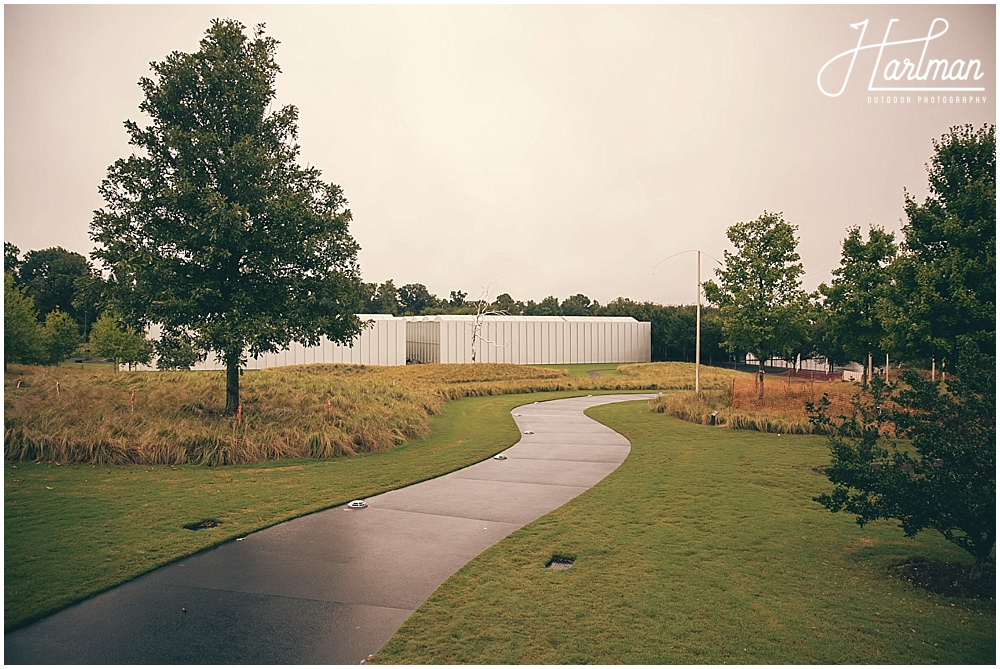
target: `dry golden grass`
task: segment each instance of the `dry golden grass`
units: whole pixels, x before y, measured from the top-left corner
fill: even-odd
[[[783,434],[810,434],[816,431],[810,422],[806,402],[818,403],[825,393],[830,400],[829,414],[833,416],[852,414],[851,397],[858,389],[857,384],[840,382],[814,382],[769,378],[765,380],[764,401],[759,401],[756,375],[743,373],[729,379],[727,388],[704,391],[697,396],[693,393],[676,393],[659,397],[650,403],[653,411],[670,414],[685,421],[709,425],[714,412],[714,424],[731,428]]]
[[[401,368],[319,364],[244,372],[241,381],[242,420],[223,415],[225,372],[117,372],[59,367],[43,368],[11,365],[5,376],[5,458],[11,460],[113,464],[201,464],[214,466],[288,458],[327,458],[382,451],[427,434],[430,416],[438,412],[443,402],[464,397],[561,390],[685,390],[694,388],[694,367],[686,363],[625,364],[610,372],[607,365],[577,366],[571,376],[565,369],[483,363],[410,365]],[[701,388],[728,393],[735,379],[751,378],[741,372],[702,366]],[[671,410],[673,414],[699,422],[711,413]],[[730,425],[741,419],[726,414]]]
[[[807,418],[806,402],[817,403],[825,393],[831,402],[829,411],[831,415],[851,414],[850,399],[857,390],[856,384],[839,381],[811,381],[802,379],[770,378],[765,380],[763,401],[758,400],[759,390],[756,377],[735,379],[730,389],[730,405],[732,409],[777,416]]]
[[[627,364],[618,368],[621,373],[633,381],[648,383],[648,388],[668,390],[695,390],[694,364],[679,362],[657,362],[653,363]],[[700,387],[704,390],[728,389],[733,379],[744,379],[748,374],[732,370],[701,365],[699,375]]]
[[[241,381],[241,419],[223,415],[225,377],[223,372],[117,372],[58,367],[11,366],[5,376],[5,458],[12,460],[114,464],[171,464],[194,463],[214,466],[286,458],[325,458],[387,450],[408,440],[427,435],[429,417],[438,411],[444,401],[472,396],[555,390],[624,390],[682,388],[694,383],[691,366],[678,363],[622,366],[617,375],[570,377],[565,370],[501,364],[415,365],[400,367],[373,367],[319,364],[244,372]]]
[[[426,435],[428,417],[439,410],[443,397],[430,385],[391,379],[363,368],[340,366],[312,366],[244,373],[241,381],[242,419],[222,415],[225,380],[222,372],[98,372],[60,368],[13,367],[5,376],[5,455],[6,459],[111,464],[169,464],[192,463],[219,465],[283,458],[326,457],[386,450],[411,438]]]

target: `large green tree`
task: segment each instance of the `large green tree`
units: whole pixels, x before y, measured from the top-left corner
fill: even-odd
[[[401,314],[401,307],[398,289],[394,286],[394,280],[390,279],[377,286],[373,298],[373,304],[374,310],[372,313],[393,315],[397,316]]]
[[[502,293],[496,297],[491,308],[497,312],[510,315],[521,315],[525,307],[524,303],[513,299],[511,295],[507,293]]]
[[[458,290],[450,291],[449,298],[447,302],[449,307],[457,309],[463,307],[465,304],[465,300],[468,294],[465,292]]]
[[[344,344],[359,332],[360,276],[357,259],[358,246],[348,232],[351,215],[340,186],[324,182],[318,169],[298,166],[297,109],[289,104],[272,111],[278,67],[275,58],[277,43],[260,24],[249,38],[243,25],[234,20],[214,20],[194,53],[174,52],[151,67],[154,76],[139,79],[144,98],[139,108],[152,121],[147,127],[125,121],[134,155],[114,162],[100,188],[107,205],[94,213],[91,235],[97,247],[94,253],[110,272],[109,296],[129,324],[162,323],[165,331],[190,337],[196,348],[214,353],[226,367],[226,413],[235,413],[239,404],[239,373],[246,356],[282,350],[292,341],[315,346],[322,335]]]
[[[560,310],[562,315],[571,316],[586,316],[593,315],[600,307],[599,303],[593,301],[587,296],[581,293],[578,293],[567,298],[560,304]]]
[[[971,126],[955,127],[933,143],[934,154],[927,168],[930,194],[921,203],[909,195],[905,196],[906,221],[903,226],[904,238],[899,257],[893,266],[893,279],[883,305],[883,319],[886,329],[885,346],[909,359],[955,360],[955,345],[960,336],[968,336],[985,352],[995,355],[996,343],[996,258],[996,160],[995,125],[975,129]]]
[[[930,382],[912,370],[902,373],[903,387],[898,389],[876,377],[870,387],[854,397],[855,412],[848,420],[834,421],[828,414],[827,398],[814,411],[813,419],[829,436],[832,463],[826,472],[835,489],[814,499],[832,511],[853,513],[859,526],[881,519],[896,519],[907,536],[912,536],[925,529],[935,530],[974,557],[973,577],[980,576],[994,549],[996,534],[996,378],[993,358],[982,353],[971,339],[963,337],[958,345],[957,374],[945,382]],[[908,440],[905,446],[886,438],[889,426],[897,437]]]
[[[772,357],[789,357],[800,347],[808,326],[808,296],[801,287],[801,276],[804,272],[797,250],[796,227],[785,221],[781,213],[765,213],[753,221],[736,223],[726,231],[735,252],[725,251],[725,264],[715,270],[719,282],[710,280],[704,283],[705,295],[710,302],[718,306],[725,346],[733,353],[752,353],[758,361],[760,374],[759,397],[763,398],[763,371],[765,362]]]
[[[557,298],[551,295],[546,297],[537,304],[533,301],[528,301],[525,306],[524,315],[541,316],[555,316],[562,315],[562,310]]]
[[[57,246],[45,249],[28,251],[19,266],[18,278],[26,293],[33,298],[42,319],[50,312],[57,309],[67,314],[78,322],[82,320],[76,305],[78,294],[78,281],[90,279],[92,272],[91,263],[82,255]]]
[[[72,303],[77,319],[82,331],[84,339],[89,338],[89,334],[93,324],[102,313],[104,301],[105,281],[98,271],[91,271],[88,275],[77,278],[74,283],[75,293]]]
[[[438,298],[429,292],[425,285],[416,283],[402,285],[397,292],[398,300],[403,313],[409,315],[418,315],[427,309],[432,309],[438,306],[440,302]]]
[[[866,241],[859,227],[851,227],[842,244],[841,266],[833,270],[833,279],[829,285],[824,283],[819,286],[819,292],[824,298],[818,319],[823,320],[823,353],[834,360],[844,362],[851,360],[864,363],[870,354],[880,361],[886,354],[881,344],[886,335],[879,303],[886,295],[891,279],[891,265],[896,255],[896,247],[893,234],[879,227],[871,227]]]
[[[16,285],[13,273],[5,270],[4,305],[4,365],[6,370],[7,362],[30,364],[40,362],[45,356],[42,330],[39,325],[33,299],[25,295],[23,289]]]

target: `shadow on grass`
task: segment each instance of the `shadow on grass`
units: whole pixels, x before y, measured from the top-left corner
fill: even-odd
[[[890,573],[916,587],[947,597],[974,598],[984,600],[995,600],[996,580],[995,565],[985,569],[979,579],[971,579],[968,565],[937,560],[933,561],[913,560],[894,565],[889,569]]]

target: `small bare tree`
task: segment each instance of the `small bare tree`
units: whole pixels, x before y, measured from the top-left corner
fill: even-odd
[[[504,315],[510,315],[505,311],[492,309],[492,305],[489,301],[488,290],[484,290],[479,300],[475,303],[476,309],[475,317],[472,327],[471,345],[472,355],[472,364],[477,362],[478,343],[482,342],[503,348],[507,346],[507,343],[499,344],[495,341],[484,338],[481,334],[485,316]]]

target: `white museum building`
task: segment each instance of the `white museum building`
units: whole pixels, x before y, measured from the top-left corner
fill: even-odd
[[[308,347],[294,342],[284,351],[249,358],[245,368],[251,370],[307,364],[330,363],[387,366],[404,365],[408,363],[462,363],[481,362],[523,364],[560,364],[649,362],[651,354],[651,325],[628,317],[510,316],[439,315],[435,316],[395,317],[387,315],[358,315],[368,326],[347,345],[336,344],[323,337],[318,346]],[[193,370],[221,370],[225,367],[210,353],[206,360],[195,365]],[[154,326],[149,333],[152,338],[158,337],[158,327]],[[150,367],[138,366],[140,370],[155,370],[155,360]]]

